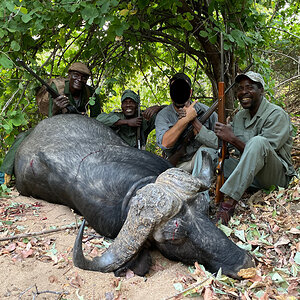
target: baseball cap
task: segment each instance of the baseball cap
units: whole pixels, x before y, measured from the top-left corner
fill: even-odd
[[[72,71],[76,71],[90,76],[91,74],[91,73],[87,66],[84,64],[80,62],[76,62],[74,63],[69,67],[68,72]]]
[[[191,85],[191,81],[189,77],[186,74],[182,73],[176,73],[170,80],[170,95],[172,100],[177,104],[184,104],[190,97]]]
[[[262,77],[259,73],[256,73],[252,71],[248,71],[247,73],[238,75],[235,79],[235,82],[238,83],[243,79],[247,78],[254,82],[260,83],[264,89],[265,85],[265,83]]]
[[[122,103],[125,99],[129,98],[133,100],[134,101],[139,104],[140,100],[138,95],[133,91],[129,89],[127,90],[125,90],[122,95],[121,97],[121,101]]]

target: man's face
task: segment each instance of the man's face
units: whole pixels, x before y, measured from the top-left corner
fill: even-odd
[[[71,71],[69,74],[69,80],[70,88],[74,90],[82,90],[82,89],[85,85],[87,81],[89,76],[85,74],[83,74],[77,71]]]
[[[137,103],[133,100],[129,98],[127,98],[122,102],[121,107],[122,111],[124,114],[126,118],[132,118],[136,116],[137,108]]]
[[[192,94],[192,91],[189,84],[183,79],[177,79],[173,81],[172,80],[170,87],[170,94],[172,101],[177,108],[179,108],[185,106],[185,104],[190,98]]]
[[[259,88],[258,85],[249,79],[246,78],[241,81],[238,85],[237,94],[238,100],[239,98],[240,103],[244,109],[249,109],[250,113],[256,113],[260,105],[262,97],[263,92],[263,88]]]

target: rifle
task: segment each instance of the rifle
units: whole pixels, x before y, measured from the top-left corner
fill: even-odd
[[[34,77],[43,85],[47,88],[46,89],[52,97],[54,99],[60,96],[60,94],[54,89],[45,81],[36,74],[32,69],[27,66],[23,60],[17,58],[16,63],[21,66],[25,69]],[[77,108],[69,101],[69,103],[67,107],[65,108],[67,113],[74,113],[81,114],[83,113],[79,112]]]
[[[224,60],[223,39],[223,35],[221,32],[220,37],[221,59],[221,76],[220,81],[218,84],[218,95],[219,99],[218,104],[218,121],[224,124],[226,123],[225,108],[225,104],[224,81]],[[216,170],[217,177],[215,203],[217,204],[223,201],[224,197],[224,195],[220,190],[220,189],[224,183],[225,179],[224,178],[224,162],[226,158],[227,150],[227,145],[226,141],[222,140],[222,146],[219,150],[219,161]]]
[[[33,76],[43,85],[45,86],[48,92],[49,92],[53,99],[54,99],[60,96],[60,94],[55,90],[46,82],[41,78],[30,68],[25,64],[23,60],[18,59],[17,58],[16,63],[21,66],[25,69]]]
[[[190,123],[185,131],[181,135],[173,148],[173,149],[171,153],[168,157],[168,159],[174,167],[175,166],[176,166],[180,159],[180,158],[184,156],[186,152],[186,148],[190,141],[194,138],[193,127]],[[203,124],[207,121],[213,112],[215,111],[219,104],[219,99],[213,102],[213,103],[208,109],[201,117],[199,113],[197,116],[198,120]],[[236,83],[234,81],[225,91],[224,93],[225,95],[234,87]],[[244,70],[242,70],[241,74],[246,73],[251,67],[253,63],[252,61]]]
[[[137,132],[136,137],[137,141],[136,145],[137,143],[137,148],[140,149],[141,149],[141,126],[138,126],[137,128]],[[140,94],[138,89],[138,101],[139,99],[138,108],[138,119],[141,115],[140,104]]]

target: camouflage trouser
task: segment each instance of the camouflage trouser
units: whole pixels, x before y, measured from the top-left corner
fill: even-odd
[[[269,142],[266,138],[259,136],[255,136],[247,142],[243,154],[239,160],[232,158],[225,160],[224,171],[224,175],[227,179],[221,189],[221,191],[235,200],[239,200],[245,191],[250,186],[262,189],[267,189],[274,185],[282,187],[287,187],[290,177],[286,175],[286,169],[277,154],[271,146]]]
[[[16,153],[20,145],[25,138],[29,135],[32,130],[33,129],[30,129],[25,132],[20,133],[16,138],[16,139],[10,148],[6,155],[0,168],[0,171],[7,174],[12,175],[14,171],[14,162]]]

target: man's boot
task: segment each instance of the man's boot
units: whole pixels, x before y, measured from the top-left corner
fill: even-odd
[[[220,219],[222,224],[227,225],[231,217],[233,216],[236,204],[237,204],[237,201],[231,198],[227,198],[222,202],[220,204],[219,209],[216,216],[216,221],[217,223]]]

